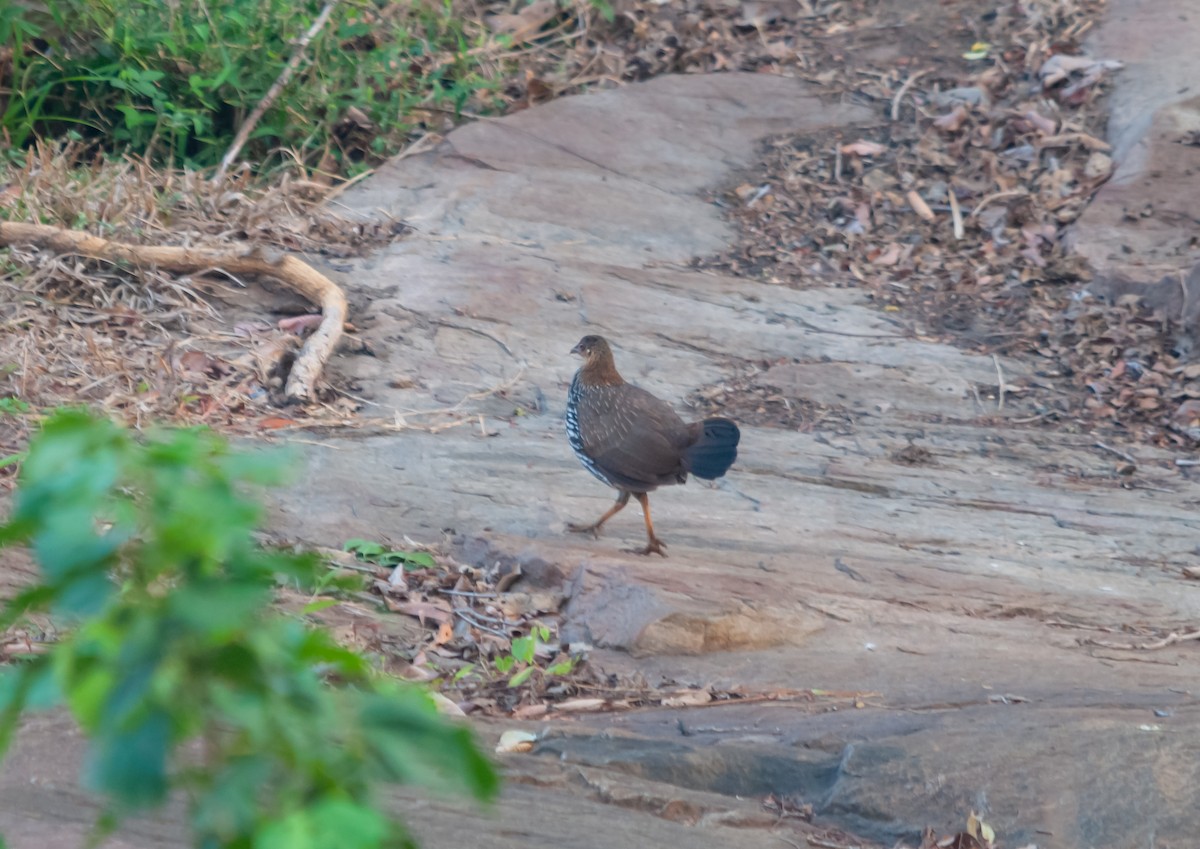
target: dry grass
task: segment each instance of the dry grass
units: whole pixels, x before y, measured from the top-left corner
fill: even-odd
[[[82,402],[139,426],[150,420],[208,424],[227,429],[250,429],[270,418],[281,377],[269,369],[298,340],[255,306],[270,297],[217,269],[185,278],[157,270],[16,246],[0,252],[0,397],[16,397],[38,410]],[[367,224],[345,221],[325,199],[329,188],[281,174],[271,185],[256,185],[243,171],[215,183],[202,174],[151,168],[142,161],[93,157],[79,144],[29,150],[23,162],[0,170],[3,217],[87,230],[125,243],[220,247],[243,245],[329,256],[351,255],[389,242],[406,231],[400,223]],[[14,452],[24,443],[29,417],[0,414],[0,458]],[[284,301],[285,311],[304,311],[304,304]],[[320,417],[323,408],[318,404],[308,414]]]
[[[187,245],[221,245],[239,241],[297,251],[336,256],[349,255],[386,242],[405,230],[402,224],[351,224],[337,214],[331,186],[284,170],[268,182],[258,181],[244,168],[218,180],[203,172],[156,168],[133,158],[115,159],[95,154],[88,146],[75,142],[60,146],[41,145],[27,152],[22,162],[0,167],[0,202],[4,218],[90,230],[104,237],[126,242]]]

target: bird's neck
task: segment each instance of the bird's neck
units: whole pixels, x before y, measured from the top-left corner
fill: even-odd
[[[589,386],[615,386],[625,384],[624,380],[616,370],[613,358],[609,356],[600,358],[586,363],[580,368],[577,378],[582,385]]]

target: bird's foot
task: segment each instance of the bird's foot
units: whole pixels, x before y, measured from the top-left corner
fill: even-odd
[[[600,524],[596,523],[588,525],[584,525],[573,523],[567,523],[567,530],[573,533],[590,534],[595,538],[599,537]]]
[[[631,550],[633,552],[645,556],[656,553],[663,557],[667,557],[666,549],[667,545],[656,537],[650,539],[648,543],[645,547]]]

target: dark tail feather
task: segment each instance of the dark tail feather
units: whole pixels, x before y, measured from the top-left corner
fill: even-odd
[[[721,477],[732,465],[736,458],[740,434],[738,427],[734,422],[723,418],[709,418],[693,426],[700,431],[698,438],[685,452],[685,464],[688,471],[699,478],[711,480]]]

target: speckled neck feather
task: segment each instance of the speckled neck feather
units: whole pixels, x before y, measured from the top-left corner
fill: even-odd
[[[583,386],[619,386],[626,382],[617,371],[611,349],[606,342],[602,342],[593,348],[583,365],[579,370],[578,379]]]

